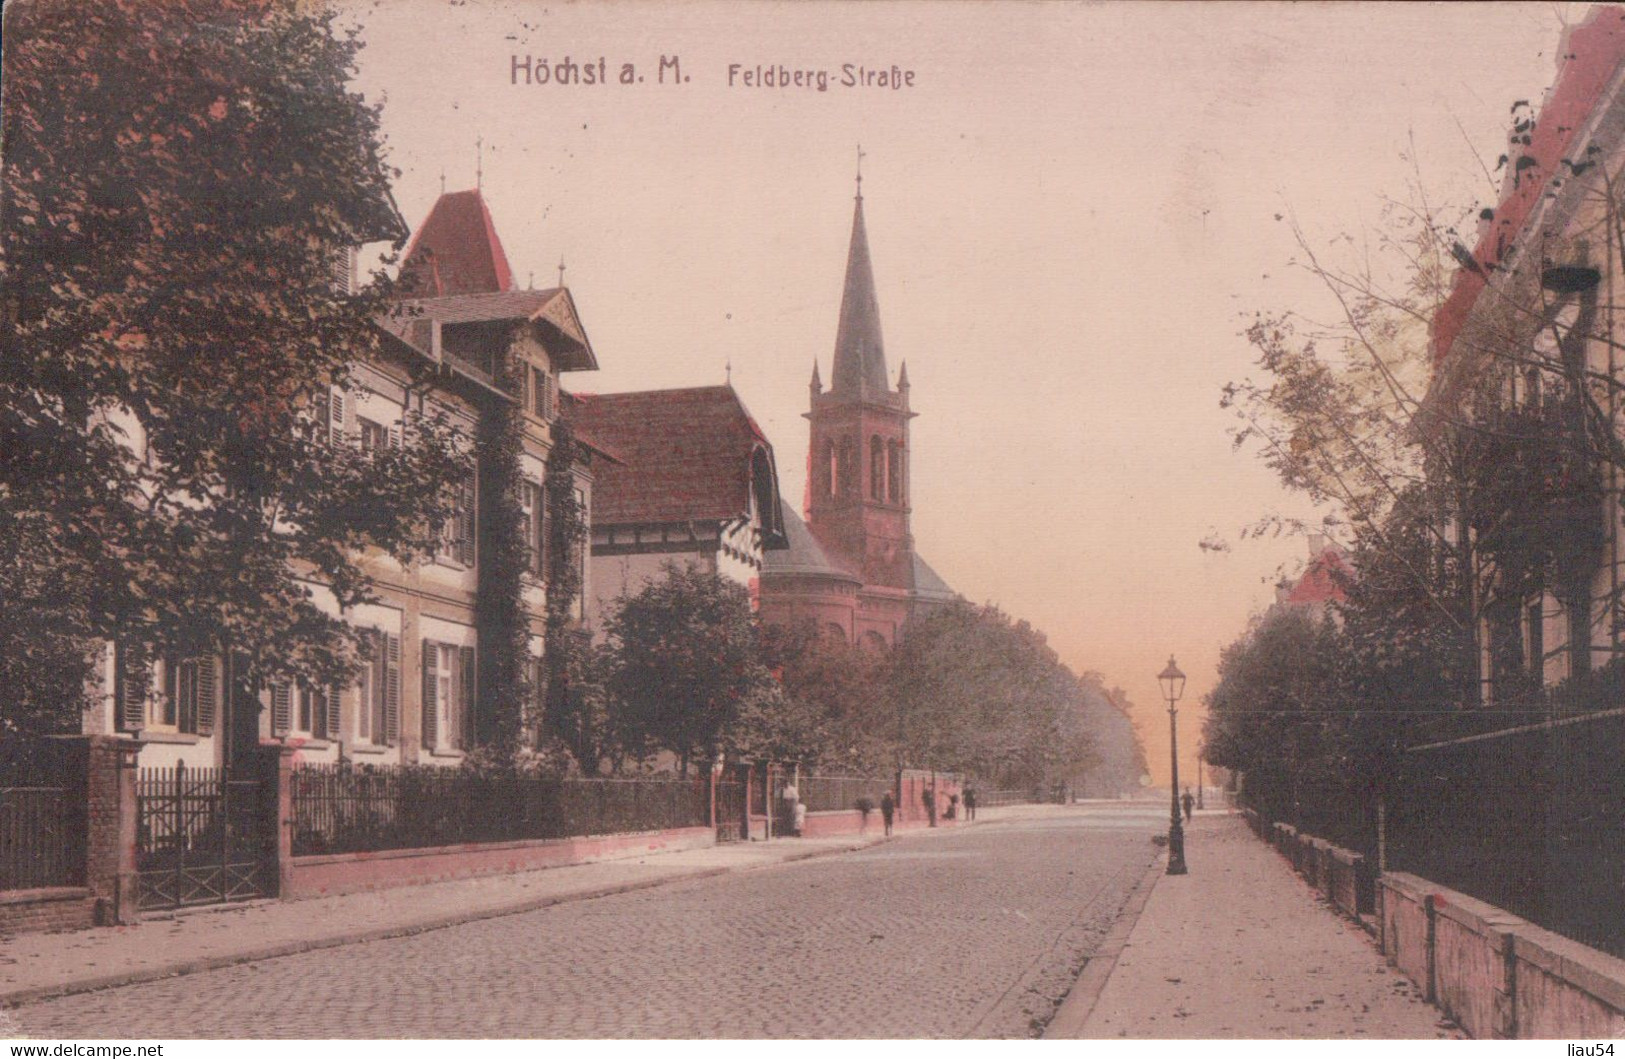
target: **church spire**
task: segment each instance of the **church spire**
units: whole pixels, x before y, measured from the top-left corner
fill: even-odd
[[[858,180],[848,258],[832,370],[832,392],[847,397],[881,396],[889,392],[879,314],[864,220],[860,169]]]

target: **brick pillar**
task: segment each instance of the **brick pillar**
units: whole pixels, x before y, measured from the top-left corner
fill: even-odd
[[[85,884],[96,901],[96,920],[101,925],[129,924],[138,921],[136,852],[137,822],[136,781],[137,743],[105,734],[67,738],[64,750],[82,765],[85,788]]]
[[[269,870],[275,882],[275,896],[288,897],[293,891],[292,847],[294,820],[292,801],[291,775],[296,748],[282,745],[261,745],[255,748],[258,755],[255,774],[261,781],[262,805],[261,831],[266,837],[265,851]]]

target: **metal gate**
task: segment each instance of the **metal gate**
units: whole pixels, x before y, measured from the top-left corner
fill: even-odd
[[[721,843],[739,841],[746,836],[746,818],[745,814],[746,796],[745,784],[737,780],[717,780],[715,793],[717,841]]]
[[[218,768],[188,768],[182,763],[173,768],[141,768],[137,782],[137,832],[138,906],[144,910],[170,909],[272,896],[275,887],[270,864],[276,834],[266,823],[261,782],[229,778]]]

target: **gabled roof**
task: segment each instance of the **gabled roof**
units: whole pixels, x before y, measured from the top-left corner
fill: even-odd
[[[388,330],[432,357],[433,351],[426,347],[430,330],[424,326],[424,321],[435,321],[444,326],[511,321],[537,324],[543,332],[543,341],[559,370],[596,370],[598,365],[568,290],[562,287],[543,290],[520,290],[405,300],[381,321]]]
[[[780,575],[787,576],[821,576],[861,584],[861,578],[835,562],[821,546],[799,514],[791,507],[784,507],[785,528],[788,545],[786,549],[766,553],[762,571],[764,576]]]
[[[750,513],[755,472],[759,469],[771,480],[771,495],[759,517],[771,541],[781,536],[783,523],[771,445],[730,385],[614,394],[574,394],[570,414],[581,441],[614,455],[619,462],[604,464],[595,473],[592,519],[598,525],[714,520],[725,521]],[[759,452],[766,466],[756,463]]]
[[[889,393],[889,389],[878,306],[863,214],[862,192],[856,198],[832,370],[831,393],[854,398],[875,397]]]
[[[478,189],[442,194],[408,244],[401,275],[403,297],[424,298],[509,291],[513,288],[512,272],[483,197]]]
[[[1543,101],[1528,143],[1510,152],[1500,200],[1471,255],[1477,268],[1464,267],[1456,273],[1451,292],[1435,315],[1432,327],[1434,361],[1444,360],[1468,318],[1491,273],[1523,235],[1523,230],[1555,176],[1567,179],[1571,171],[1563,164],[1581,127],[1586,123],[1625,57],[1625,7],[1595,7],[1585,21],[1566,33],[1559,49],[1561,61],[1557,79]]]

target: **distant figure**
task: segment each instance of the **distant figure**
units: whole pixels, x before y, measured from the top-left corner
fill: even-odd
[[[1185,818],[1187,823],[1191,822],[1194,802],[1195,800],[1189,789],[1187,788],[1181,799],[1183,806]]]
[[[883,796],[880,802],[880,808],[883,820],[885,836],[891,836],[896,805],[892,793],[888,790]]]
[[[977,801],[977,797],[974,788],[967,787],[963,793],[963,802],[965,809],[967,823],[975,820]]]
[[[794,806],[793,814],[794,828],[794,833],[796,837],[802,837],[804,831],[806,818],[806,808],[805,803],[797,801]]]
[[[936,827],[936,809],[934,797],[934,790],[930,788],[923,788],[921,792],[921,801],[926,810],[928,818],[929,826]]]

